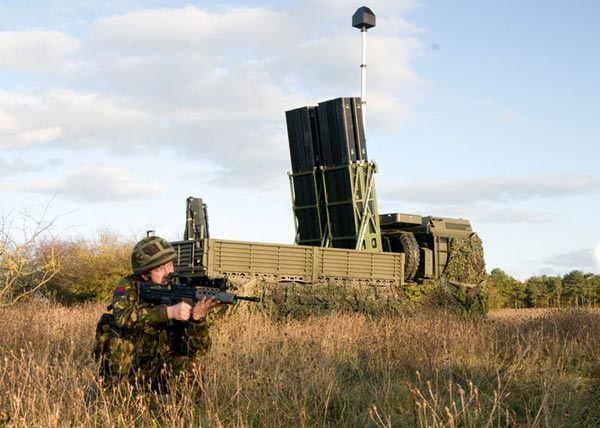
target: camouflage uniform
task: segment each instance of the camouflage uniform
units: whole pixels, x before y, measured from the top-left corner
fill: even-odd
[[[95,356],[100,365],[101,373],[107,382],[119,380],[150,382],[154,388],[160,388],[168,374],[192,373],[201,369],[201,357],[206,354],[210,346],[209,328],[206,319],[198,321],[177,321],[168,319],[166,305],[156,305],[138,300],[137,283],[145,281],[141,276],[134,274],[122,279],[115,290],[112,304],[113,312],[111,321],[109,316],[99,322],[95,350]]]

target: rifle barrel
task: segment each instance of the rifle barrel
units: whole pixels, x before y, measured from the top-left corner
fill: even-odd
[[[236,296],[235,298],[238,300],[243,300],[255,302],[260,302],[260,298],[251,296]]]

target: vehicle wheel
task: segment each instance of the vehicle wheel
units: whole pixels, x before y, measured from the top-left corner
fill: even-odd
[[[417,241],[412,232],[401,232],[399,237],[403,247],[405,255],[405,281],[408,281],[414,279],[418,269],[420,258],[419,250],[419,246]]]
[[[405,254],[404,281],[408,281],[413,280],[417,272],[420,260],[419,246],[417,241],[412,232],[398,232],[387,235],[392,252],[401,252]]]

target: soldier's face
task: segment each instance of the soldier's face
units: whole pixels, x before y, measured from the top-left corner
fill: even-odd
[[[150,271],[149,275],[151,282],[158,284],[167,284],[168,280],[168,275],[174,272],[174,266],[172,261],[171,261],[156,268]]]

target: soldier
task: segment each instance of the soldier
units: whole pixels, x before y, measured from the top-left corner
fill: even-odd
[[[94,352],[96,359],[100,365],[100,373],[108,383],[121,380],[150,384],[153,389],[163,390],[168,375],[191,374],[198,374],[201,369],[201,357],[206,354],[210,346],[209,328],[206,319],[209,312],[219,304],[218,300],[204,298],[193,307],[184,301],[170,306],[153,304],[139,300],[137,288],[139,282],[167,283],[169,274],[174,271],[173,261],[176,257],[175,250],[167,241],[159,237],[153,236],[143,239],[135,245],[132,254],[132,262],[133,274],[122,279],[115,290],[112,303],[113,314],[105,313],[98,324]]]

